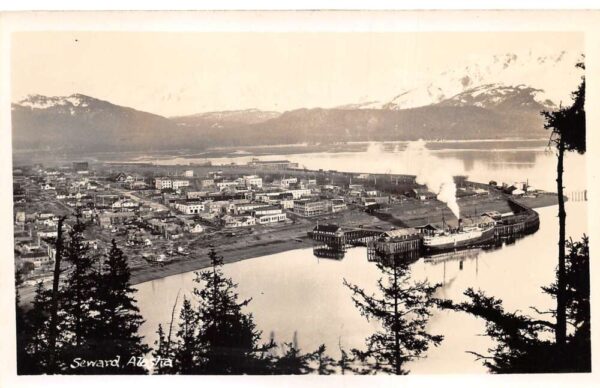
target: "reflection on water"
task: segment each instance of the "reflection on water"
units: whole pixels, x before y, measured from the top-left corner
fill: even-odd
[[[343,286],[344,279],[371,292],[376,292],[376,280],[382,277],[366,247],[358,247],[336,252],[326,247],[317,247],[314,252],[310,249],[295,250],[225,265],[224,272],[239,284],[238,291],[241,298],[252,298],[249,308],[266,342],[271,331],[277,342],[292,341],[296,332],[298,343],[303,350],[312,351],[324,342],[330,354],[337,357],[340,343],[345,349],[363,346],[365,338],[377,329],[377,323],[366,321],[355,308],[348,289]],[[554,302],[539,287],[552,283],[557,259],[557,207],[539,208],[540,228],[536,233],[519,239],[498,240],[493,247],[418,258],[410,265],[412,279],[443,284],[436,296],[457,301],[465,300],[463,293],[468,287],[484,290],[488,295],[502,299],[508,312],[518,310],[533,315],[530,305],[546,311]],[[555,191],[555,157],[544,149],[544,144],[528,144],[503,146],[501,142],[483,150],[481,145],[470,146],[464,142],[427,143],[433,157],[443,159],[443,165],[454,174],[467,174],[473,180],[484,182],[491,180],[510,182],[528,180],[534,188]],[[484,333],[484,322],[466,314],[448,311],[435,311],[429,323],[431,331],[446,336],[441,345],[429,350],[425,359],[411,363],[408,367],[413,373],[482,373],[487,370],[466,351],[485,353],[491,345]],[[312,169],[382,173],[412,173],[420,168],[420,161],[402,157],[406,144],[372,144],[360,152],[332,152],[265,156],[261,159],[288,159]],[[192,297],[193,273],[185,273],[137,285],[140,310],[146,321],[141,330],[147,343],[153,344],[158,323],[168,324],[177,293]],[[585,190],[585,156],[569,153],[566,157],[566,191]],[[587,229],[586,202],[571,202],[567,203],[567,235],[578,239]],[[244,163],[253,157],[222,158],[216,162]],[[194,160],[178,158],[166,162],[186,164]]]
[[[277,342],[292,341],[296,332],[299,345],[305,351],[314,350],[321,342],[326,345],[330,354],[337,357],[340,343],[345,349],[363,346],[365,338],[377,329],[377,324],[361,317],[351,300],[349,290],[342,285],[344,279],[371,292],[376,292],[376,282],[381,276],[375,264],[369,261],[366,247],[348,248],[342,260],[314,257],[312,249],[295,250],[225,265],[224,272],[239,284],[238,290],[241,298],[253,297],[249,307],[265,341],[272,331]],[[518,240],[505,240],[493,249],[477,249],[417,259],[410,267],[412,279],[443,284],[436,296],[457,301],[464,300],[463,293],[469,286],[504,300],[507,311],[519,310],[533,314],[528,306],[536,306],[543,310],[551,306],[554,301],[539,288],[552,282],[556,263],[557,207],[538,209],[540,216],[540,228],[537,233]],[[436,311],[428,324],[432,332],[443,334],[445,339],[440,346],[429,350],[427,358],[411,363],[408,367],[414,373],[483,373],[486,369],[465,351],[485,353],[490,346],[489,340],[480,334],[484,333],[484,322],[466,314],[447,311]],[[141,327],[147,343],[152,344],[156,337],[155,333],[158,323],[167,324],[178,291],[190,297],[194,285],[192,272],[136,285],[140,310],[147,322]],[[579,238],[586,230],[586,207],[584,202],[575,203],[567,202],[567,235]]]
[[[523,170],[530,169],[541,159],[545,159],[548,155],[548,151],[537,149],[530,150],[512,151],[513,150],[488,151],[478,150],[467,152],[463,150],[456,151],[450,150],[436,153],[436,156],[445,159],[462,159],[464,171],[468,173],[473,172],[478,165],[485,165],[486,169],[494,171],[496,170],[515,169]]]
[[[379,253],[374,247],[362,243],[341,245],[330,245],[315,241],[313,247],[313,255],[317,258],[330,259],[340,261],[344,259],[346,253],[349,248],[367,245],[367,260],[371,262],[379,262],[387,265],[391,265],[400,261],[412,263],[422,257],[427,262],[437,262],[449,260],[453,261],[476,257],[482,251],[488,251],[500,249],[505,246],[515,244],[517,240],[529,235],[524,233],[518,233],[507,236],[497,236],[492,240],[482,245],[434,254],[424,254],[418,250],[413,250],[392,255]]]

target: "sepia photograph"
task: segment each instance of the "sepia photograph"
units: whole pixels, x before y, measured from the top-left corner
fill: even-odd
[[[15,338],[3,352],[15,358],[15,375],[392,375],[590,374],[592,370],[590,235],[597,213],[590,212],[594,164],[588,156],[595,147],[586,135],[586,75],[599,53],[587,28],[598,21],[598,13],[577,13],[583,25],[561,13],[481,14],[481,20],[464,13],[448,14],[449,27],[436,24],[439,14],[301,12],[295,13],[259,12],[154,13],[136,27],[136,14],[116,13],[92,21],[94,14],[68,15],[66,24],[57,27],[58,14],[22,15],[41,24],[24,23],[3,36],[7,79],[6,159],[13,186],[5,184],[12,214],[4,213],[6,254],[3,270],[14,281],[3,289],[14,325],[2,332]],[[539,27],[523,27],[538,16]],[[401,27],[403,19],[422,27]],[[254,28],[256,20],[275,27]],[[356,15],[358,24],[343,24]],[[159,28],[163,21],[176,28]]]

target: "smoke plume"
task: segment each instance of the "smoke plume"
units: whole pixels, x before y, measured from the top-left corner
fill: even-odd
[[[426,142],[420,139],[418,141],[408,142],[405,152],[405,160],[409,163],[418,163],[414,170],[417,176],[416,180],[418,184],[422,184],[427,186],[429,190],[437,194],[437,199],[446,204],[457,218],[460,218],[460,211],[456,197],[456,186],[451,172],[444,164],[443,160],[439,159],[432,155],[429,150],[425,147]]]

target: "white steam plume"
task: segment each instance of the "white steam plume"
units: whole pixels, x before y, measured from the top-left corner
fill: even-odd
[[[432,155],[429,150],[425,147],[426,142],[421,139],[417,141],[408,142],[405,152],[405,161],[409,163],[417,163],[414,169],[417,183],[426,185],[429,190],[437,194],[437,199],[446,204],[457,218],[460,218],[460,211],[456,197],[456,186],[451,172],[445,165],[444,161]]]

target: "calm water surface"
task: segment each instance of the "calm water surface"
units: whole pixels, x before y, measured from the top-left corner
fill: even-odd
[[[367,260],[366,248],[349,249],[342,261],[315,258],[311,249],[296,250],[224,265],[224,272],[239,284],[238,291],[241,298],[253,298],[247,310],[252,313],[265,342],[272,332],[277,342],[291,342],[296,332],[299,345],[305,351],[314,350],[321,342],[326,345],[330,354],[337,357],[340,343],[345,349],[363,346],[365,338],[378,328],[376,323],[366,321],[352,304],[350,291],[342,285],[344,279],[373,291],[380,274],[375,264]],[[536,306],[542,310],[552,305],[552,300],[540,291],[540,287],[553,281],[557,252],[557,206],[538,209],[541,223],[539,231],[498,250],[473,252],[435,261],[422,258],[411,265],[412,278],[442,284],[437,296],[459,301],[468,287],[484,290],[487,294],[503,299],[507,310],[519,310],[535,315],[528,306]],[[433,150],[422,164],[442,162],[456,173],[466,173],[475,180],[486,181],[490,179],[516,181],[528,179],[535,187],[554,190],[554,155],[543,150],[464,150],[454,149]],[[484,353],[492,344],[486,336],[480,336],[484,331],[484,322],[461,312],[436,311],[429,324],[430,332],[444,335],[445,339],[439,347],[430,349],[425,359],[412,363],[409,368],[414,373],[485,373],[485,368],[466,351]],[[172,307],[179,293],[179,305],[183,296],[192,297],[194,273],[185,273],[136,285],[138,304],[146,322],[141,329],[148,343],[153,344],[158,324],[168,325]],[[285,157],[291,160],[307,163],[307,168],[317,168],[372,172],[417,172],[419,161],[402,158],[402,149],[370,149],[365,153],[350,153],[291,155]],[[567,236],[579,237],[587,231],[586,202],[567,202]],[[585,189],[585,165],[583,156],[569,155],[567,159],[566,191]]]
[[[487,182],[492,179],[501,182],[528,181],[533,186],[542,190],[556,191],[555,177],[556,171],[556,157],[543,141],[535,140],[524,140],[517,143],[513,141],[501,142],[479,142],[466,141],[444,142],[428,142],[424,144],[425,152],[417,155],[408,151],[410,147],[410,142],[382,143],[371,143],[361,152],[326,152],[260,156],[260,160],[276,160],[287,159],[309,169],[335,170],[349,172],[410,174],[417,175],[442,168],[450,175],[467,175],[474,181]],[[570,153],[566,157],[565,168],[568,173],[565,177],[566,190],[582,190],[586,188],[585,181],[586,172],[584,156]],[[197,163],[210,161],[214,164],[245,164],[255,156],[249,155],[217,158],[187,158],[179,157],[157,160],[147,157],[140,160],[169,165]]]

